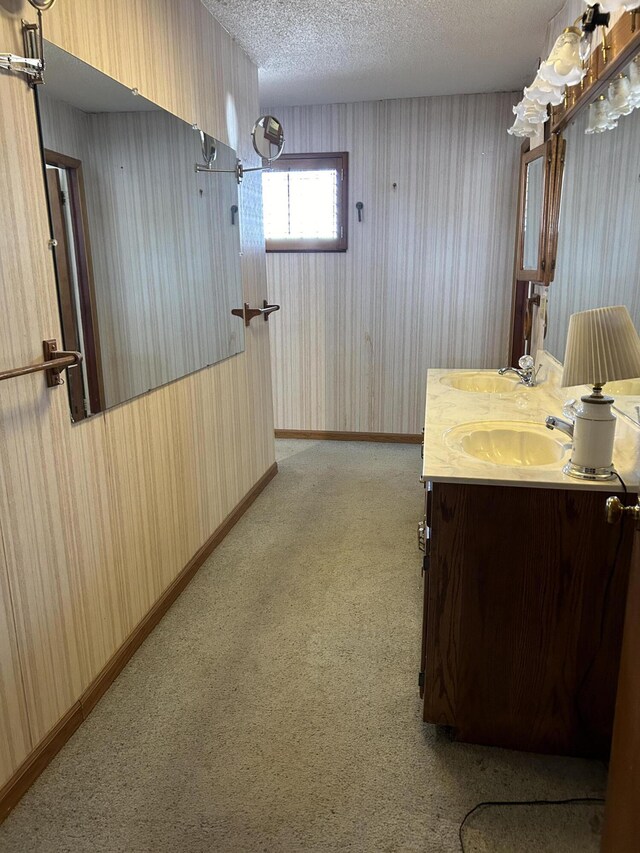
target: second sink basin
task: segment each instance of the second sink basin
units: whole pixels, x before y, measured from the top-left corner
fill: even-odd
[[[462,391],[481,393],[506,393],[514,391],[520,382],[517,378],[511,378],[507,376],[501,376],[496,373],[486,372],[462,372],[455,373],[442,377],[441,383]]]
[[[640,395],[640,378],[633,378],[635,379],[620,380],[607,383],[604,387],[604,393],[614,396],[636,396]]]
[[[469,455],[481,460],[495,464],[515,467],[524,466],[541,466],[559,463],[567,452],[567,446],[552,435],[543,424],[514,421],[494,421],[469,423],[454,427],[447,432],[445,437],[448,444],[452,447],[461,449]]]

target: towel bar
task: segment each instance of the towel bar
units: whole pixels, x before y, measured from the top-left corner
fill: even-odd
[[[57,342],[54,338],[43,342],[43,349],[44,361],[35,364],[0,372],[0,381],[34,373],[44,371],[46,376],[47,387],[54,387],[65,383],[60,374],[63,369],[79,365],[82,360],[82,354],[75,351],[57,350]]]

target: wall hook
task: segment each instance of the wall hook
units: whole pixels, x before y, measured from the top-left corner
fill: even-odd
[[[356,208],[358,212],[358,222],[362,222],[362,216],[363,206],[364,208],[363,202],[360,201],[356,203]]]
[[[280,310],[280,306],[275,304],[269,304],[265,298],[262,308],[251,308],[248,303],[244,303],[243,309],[232,309],[231,314],[244,320],[245,327],[248,327],[253,318],[259,316],[263,316],[265,321],[268,321],[269,315],[274,312]]]

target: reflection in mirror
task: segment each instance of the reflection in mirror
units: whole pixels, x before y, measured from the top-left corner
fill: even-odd
[[[52,232],[57,244],[54,252],[64,346],[84,352],[83,371],[69,371],[69,393],[73,420],[78,420],[238,353],[244,349],[244,327],[230,312],[243,303],[240,270],[240,242],[238,221],[231,211],[238,206],[235,152],[70,55],[46,43],[47,81],[37,91]],[[212,179],[195,173],[194,163],[216,153],[219,166],[231,170]]]
[[[207,168],[211,169],[213,164],[217,157],[217,147],[214,139],[203,131],[199,129],[199,136],[200,134],[203,162]]]
[[[523,229],[523,257],[522,268],[528,270],[537,270],[539,266],[540,238],[543,209],[544,165],[544,158],[540,157],[527,163],[526,172],[525,197]]]
[[[640,109],[620,118],[617,128],[600,134],[585,135],[589,113],[585,108],[565,133],[567,146],[559,225],[558,249],[555,278],[549,289],[549,329],[545,347],[562,362],[564,358],[569,316],[579,311],[613,305],[627,305],[636,329],[640,329]],[[634,397],[639,383],[627,381],[608,385],[603,390],[615,397],[617,407],[636,419],[640,397]]]
[[[283,127],[279,120],[273,116],[266,115],[260,117],[255,123],[252,132],[253,147],[257,154],[264,160],[271,162],[279,158],[284,150],[284,132]]]

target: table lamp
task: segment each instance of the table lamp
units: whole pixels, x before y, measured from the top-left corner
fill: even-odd
[[[570,317],[561,386],[565,387],[586,384],[593,386],[592,393],[581,397],[580,404],[576,407],[571,459],[563,469],[565,473],[581,479],[604,480],[616,476],[612,462],[616,420],[611,410],[613,398],[603,394],[602,387],[606,382],[640,377],[640,339],[626,306],[610,306],[576,313]]]

